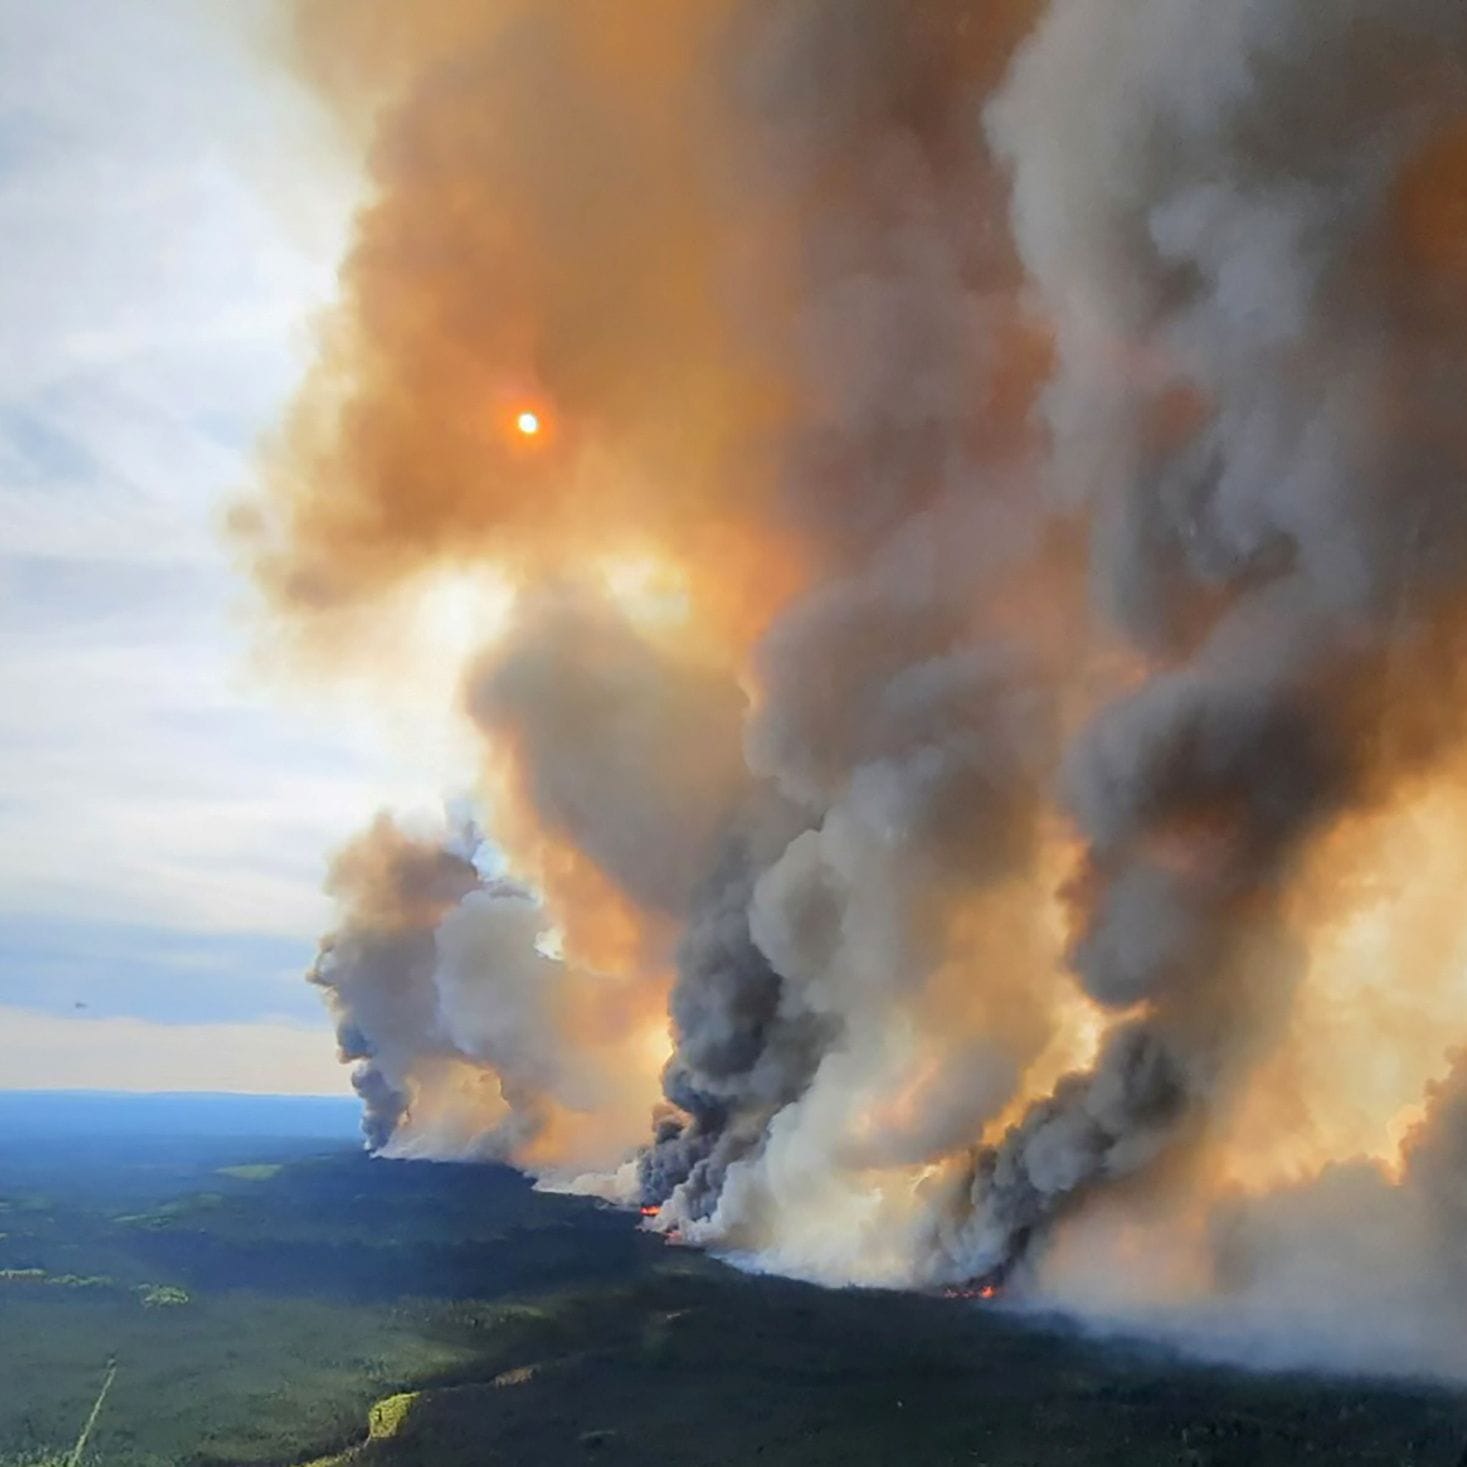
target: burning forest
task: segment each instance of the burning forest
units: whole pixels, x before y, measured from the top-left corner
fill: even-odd
[[[233,528],[266,602],[270,640],[305,678],[369,688],[411,722],[402,669],[451,656],[408,610],[443,585],[488,588],[471,655],[451,666],[483,831],[429,836],[379,815],[331,871],[339,919],[313,967],[364,1104],[368,1144],[392,1155],[505,1159],[545,1180],[640,1206],[650,1228],[795,1276],[1040,1300],[1248,1360],[1467,1374],[1467,932],[1458,891],[1467,841],[1467,419],[1467,6],[1449,0],[499,0],[327,0],[294,9],[293,58],[367,162],[368,187],[315,363]]]

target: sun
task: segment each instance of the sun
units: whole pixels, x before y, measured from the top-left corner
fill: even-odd
[[[537,436],[541,432],[542,424],[538,414],[530,410],[523,410],[516,416],[516,428],[522,436],[529,437]]]

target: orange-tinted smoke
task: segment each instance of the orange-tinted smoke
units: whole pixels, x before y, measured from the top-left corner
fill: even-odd
[[[322,334],[321,356],[270,456],[265,493],[235,516],[257,574],[276,606],[298,614],[360,604],[430,565],[491,559],[523,579],[601,554],[653,555],[696,568],[700,612],[729,639],[746,641],[801,578],[801,554],[777,525],[776,444],[799,393],[779,343],[798,306],[801,219],[839,179],[811,178],[800,195],[761,194],[759,118],[739,114],[739,39],[780,19],[770,0],[433,0],[408,8],[383,0],[327,0],[291,8],[296,66],[369,150],[369,193],[341,272],[342,300]],[[995,80],[1037,7],[1032,0],[973,7],[955,2],[925,5],[913,24],[932,66],[968,82],[976,101]],[[995,421],[1023,422],[1043,334],[1015,323],[1013,368],[996,375]],[[528,447],[514,422],[525,409],[541,414],[549,430]]]
[[[411,8],[373,3],[298,7],[300,63],[340,111],[373,111],[370,193],[341,273],[342,301],[323,334],[321,356],[270,459],[265,496],[237,516],[262,581],[277,606],[307,612],[365,601],[430,565],[490,559],[526,576],[598,554],[667,554],[717,567],[712,581],[736,588],[704,599],[731,620],[781,594],[788,577],[778,545],[749,543],[765,489],[755,471],[779,382],[755,374],[722,306],[721,268],[739,221],[713,190],[723,172],[705,52],[727,6],[722,0],[642,0],[630,7],[542,0],[527,4],[437,2]],[[528,444],[515,425],[523,411],[539,414],[547,429]]]

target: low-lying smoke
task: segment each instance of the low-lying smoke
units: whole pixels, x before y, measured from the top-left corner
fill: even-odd
[[[1458,0],[922,0],[432,0],[408,27],[388,0],[325,1],[297,12],[299,61],[368,149],[371,186],[320,355],[237,529],[294,654],[370,666],[389,643],[372,632],[434,578],[478,574],[514,588],[513,609],[462,673],[463,712],[481,739],[480,795],[508,881],[482,877],[473,852],[414,838],[380,819],[334,869],[342,922],[315,966],[366,1107],[368,1144],[395,1153],[494,1157],[659,1209],[652,1225],[801,1276],[909,1285],[981,1280],[1244,1358],[1461,1374],[1467,1162],[1463,937],[1457,906],[1467,554],[1467,16]]]

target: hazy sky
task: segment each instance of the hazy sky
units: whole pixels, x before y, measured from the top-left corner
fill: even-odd
[[[255,0],[0,0],[0,1027],[0,1085],[340,1089],[344,1085],[316,995],[299,980],[327,911],[318,893],[325,854],[377,804],[433,801],[439,789],[348,722],[266,687],[250,667],[246,591],[218,534],[222,507],[249,481],[252,450],[305,362],[311,317],[328,298],[355,182],[330,156],[306,102],[243,29],[267,13]]]

